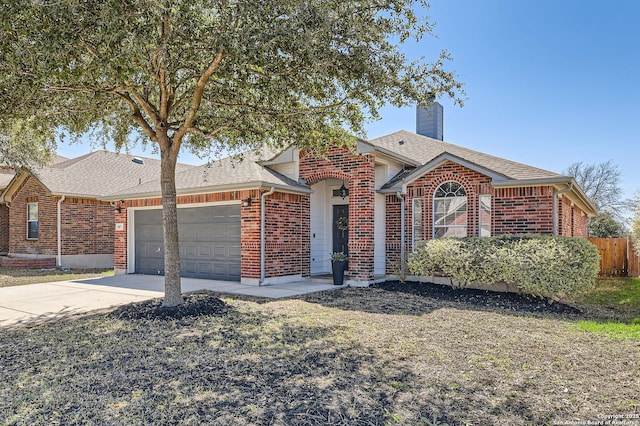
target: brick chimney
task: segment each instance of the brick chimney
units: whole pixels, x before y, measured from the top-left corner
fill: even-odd
[[[422,106],[418,105],[416,108],[416,133],[428,137],[439,140],[443,140],[443,106],[436,101],[434,97],[430,97],[427,102],[428,102],[428,106]]]

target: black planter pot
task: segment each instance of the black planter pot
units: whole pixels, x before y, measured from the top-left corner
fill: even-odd
[[[332,265],[333,285],[343,285],[344,279],[344,274],[347,264],[347,260],[340,261],[332,261]]]

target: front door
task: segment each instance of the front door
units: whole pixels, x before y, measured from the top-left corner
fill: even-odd
[[[333,252],[343,252],[348,256],[348,224],[349,212],[348,205],[333,205],[333,223],[332,227],[333,241]]]

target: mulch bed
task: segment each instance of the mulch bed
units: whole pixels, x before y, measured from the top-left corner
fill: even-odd
[[[383,283],[375,284],[367,288],[348,288],[332,291],[309,294],[301,297],[305,301],[338,308],[388,314],[406,314],[420,315],[441,308],[446,307],[469,310],[493,311],[518,315],[532,315],[539,316],[550,315],[576,318],[584,312],[579,308],[550,299],[523,294],[497,292],[473,289],[457,289],[449,286],[429,283],[389,281]],[[390,292],[403,293],[403,297],[393,298],[388,297]]]
[[[181,305],[173,307],[167,307],[163,306],[163,299],[154,299],[122,306],[109,313],[109,317],[114,319],[131,320],[177,320],[202,316],[221,316],[229,312],[230,306],[221,300],[210,292],[203,291],[186,294],[184,296],[185,303]]]
[[[444,301],[454,302],[483,309],[496,309],[515,312],[528,313],[544,313],[562,315],[576,315],[582,312],[577,308],[551,299],[523,294],[502,292],[474,289],[457,289],[449,286],[427,283],[392,281],[373,285],[374,288],[378,288],[388,291],[394,291],[413,294]]]

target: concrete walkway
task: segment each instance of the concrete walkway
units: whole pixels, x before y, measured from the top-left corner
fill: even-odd
[[[152,275],[120,275],[91,279],[46,283],[0,288],[0,327],[12,326],[59,319],[80,313],[109,308],[163,296],[164,292],[164,277]],[[208,290],[232,294],[239,294],[271,298],[284,298],[331,289],[340,288],[328,282],[305,281],[293,283],[258,287],[245,285],[235,282],[182,278],[182,292]]]

